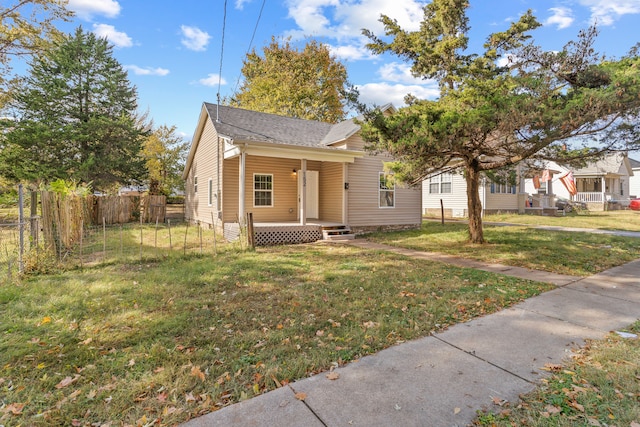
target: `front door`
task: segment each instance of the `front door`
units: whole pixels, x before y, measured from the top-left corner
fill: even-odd
[[[307,183],[306,188],[306,219],[319,219],[319,171],[312,171],[306,170],[306,179]],[[302,175],[301,171],[298,175],[298,198],[299,204],[302,197]]]

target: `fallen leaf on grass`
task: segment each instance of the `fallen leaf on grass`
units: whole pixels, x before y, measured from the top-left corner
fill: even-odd
[[[38,325],[38,326],[50,323],[52,319],[48,316],[45,316]]]
[[[364,321],[363,326],[366,328],[373,328],[377,326],[378,324],[377,322],[369,321],[365,322]]]
[[[556,406],[552,405],[548,405],[545,407],[545,411],[550,414],[556,414],[562,412],[562,409]]]
[[[21,415],[23,408],[27,405],[24,403],[12,403],[1,409],[5,414],[10,412],[14,415]]]
[[[130,359],[128,363],[128,365],[129,367],[134,366],[136,362],[135,361],[134,359]]]
[[[87,345],[92,342],[92,338],[90,337],[81,342],[81,344],[86,345]]]
[[[573,401],[569,403],[569,407],[570,406],[577,410],[581,412],[584,412],[584,406],[580,404],[575,401]]]
[[[330,380],[335,380],[340,378],[340,377],[339,373],[333,371],[327,374],[326,373],[326,378]]]
[[[563,366],[561,365],[549,363],[547,363],[541,369],[546,371],[553,372],[560,372],[563,368]]]
[[[191,369],[191,375],[194,376],[198,377],[200,380],[204,382],[205,380],[205,374],[201,371],[199,366],[193,366]]]
[[[158,367],[152,372],[156,373],[160,373],[163,372],[165,368],[163,367]]]
[[[190,392],[185,395],[185,401],[188,402],[195,402],[196,400],[192,392]]]
[[[307,395],[307,394],[303,392],[300,392],[295,394],[295,398],[298,400],[303,401],[306,399]]]
[[[92,390],[87,394],[87,398],[91,400],[94,399],[97,393],[96,390]]]
[[[508,401],[504,399],[502,399],[498,397],[492,397],[492,403],[498,406],[502,406],[508,403]]]
[[[77,381],[80,377],[80,375],[76,374],[75,374],[73,378],[69,377],[65,378],[56,385],[55,388],[60,389],[68,386],[72,384]]]

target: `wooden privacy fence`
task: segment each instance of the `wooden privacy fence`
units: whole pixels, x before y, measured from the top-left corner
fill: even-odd
[[[88,196],[88,200],[91,206],[91,223],[97,225],[106,224],[120,224],[139,221],[146,222],[164,222],[166,218],[166,196],[160,195],[145,195],[141,196]]]

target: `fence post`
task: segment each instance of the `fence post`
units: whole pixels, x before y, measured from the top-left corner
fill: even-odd
[[[247,236],[248,246],[253,249],[255,249],[255,239],[253,227],[254,226],[253,221],[253,213],[248,211],[247,216]]]
[[[38,193],[35,191],[31,191],[31,195],[30,218],[30,229],[31,241],[35,246],[37,252],[38,242],[38,237],[39,239],[38,232],[37,207]]]
[[[19,201],[18,199],[19,207],[19,257],[18,262],[19,272],[23,274],[24,268],[23,258],[24,252],[24,209],[23,205],[24,201],[23,192],[23,185],[19,183],[18,187],[18,191]]]
[[[103,263],[106,263],[106,221],[104,215],[102,219],[103,227]]]
[[[183,250],[183,255],[186,255],[186,249],[187,239],[187,235],[189,223],[187,221],[185,229],[184,243]]]
[[[212,224],[213,230],[214,248],[214,255],[218,256],[217,255],[217,246],[216,227],[216,223],[213,212],[211,212]]]

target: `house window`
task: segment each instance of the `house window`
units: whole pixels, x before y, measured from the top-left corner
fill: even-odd
[[[379,176],[379,207],[395,207],[395,184],[391,175],[380,171]]]
[[[516,187],[515,185],[495,183],[493,181],[491,184],[490,192],[493,194],[516,194]],[[545,184],[545,192],[546,194],[546,181]],[[541,188],[542,190],[542,185]]]
[[[211,178],[209,178],[208,181],[208,206],[212,206],[213,202],[213,182]]]
[[[254,174],[254,206],[257,207],[263,206],[264,207],[269,207],[273,206],[273,175],[269,174]]]
[[[194,193],[197,194],[198,188],[198,178],[196,175],[194,178]]]
[[[452,173],[444,173],[430,178],[429,187],[429,194],[452,193]]]

